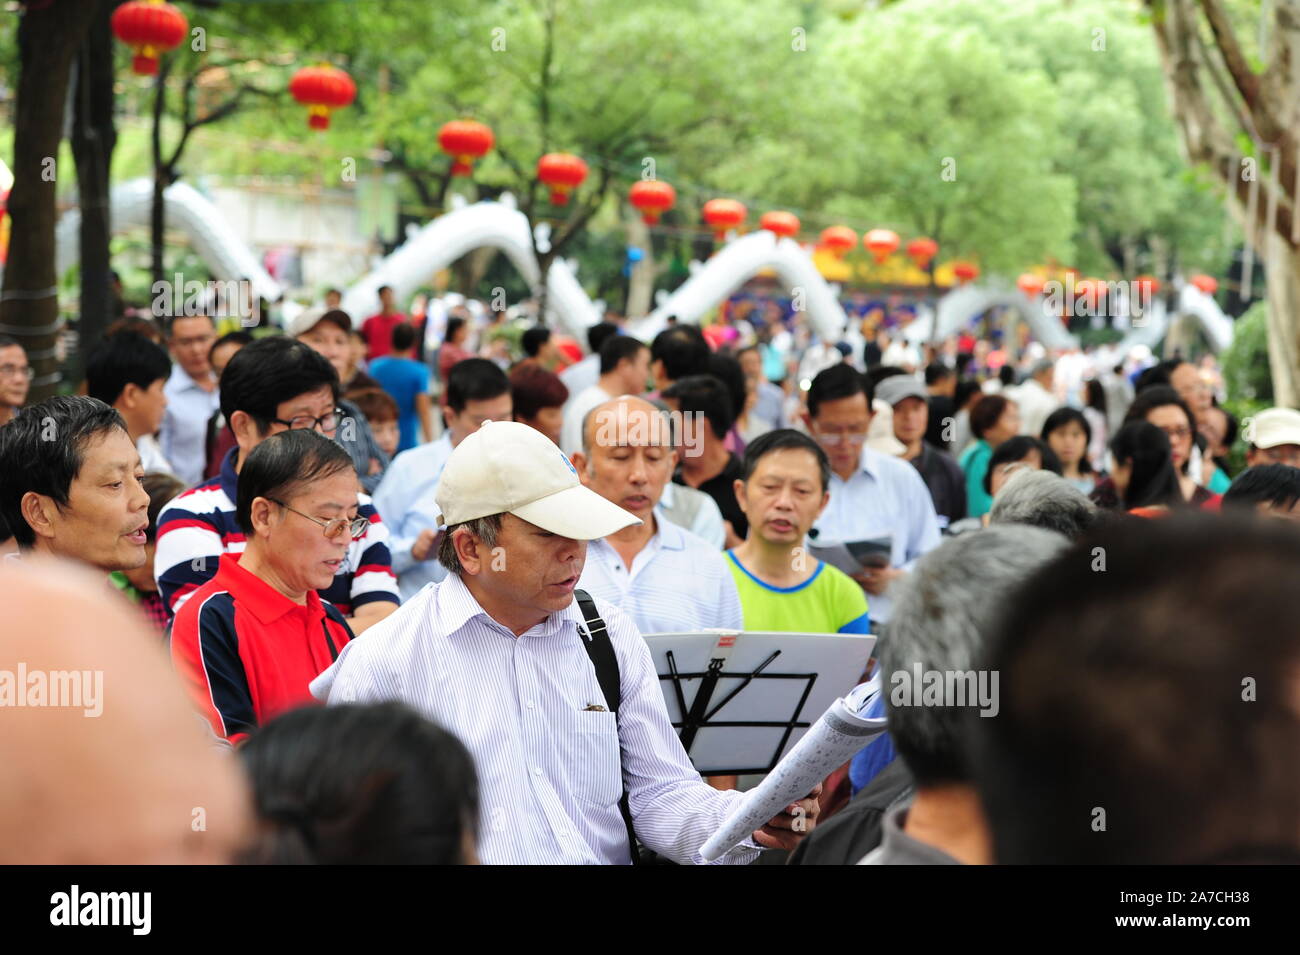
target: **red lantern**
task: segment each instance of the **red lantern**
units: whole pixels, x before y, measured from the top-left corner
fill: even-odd
[[[472,165],[474,161],[483,157],[494,146],[494,136],[492,130],[482,123],[470,120],[454,120],[446,123],[439,129],[438,140],[441,150],[453,157],[451,176],[472,176]]]
[[[1134,286],[1139,295],[1144,299],[1149,300],[1157,294],[1161,287],[1161,283],[1154,276],[1146,275],[1140,275],[1134,281]]]
[[[641,212],[643,222],[649,225],[656,224],[662,214],[674,206],[676,197],[674,188],[666,182],[655,180],[641,180],[634,184],[629,191],[629,202]]]
[[[832,226],[822,231],[820,238],[820,244],[829,249],[837,258],[841,258],[857,244],[857,236],[853,229],[843,226]]]
[[[1024,295],[1031,299],[1035,298],[1042,293],[1045,287],[1045,281],[1042,277],[1032,273],[1024,273],[1019,276],[1017,280],[1017,286]]]
[[[766,212],[760,219],[760,228],[772,232],[777,236],[790,238],[796,235],[800,228],[800,221],[794,214],[784,211]]]
[[[747,209],[742,203],[731,199],[720,198],[708,201],[703,205],[702,213],[704,221],[713,228],[715,240],[720,241],[724,238],[727,231],[739,227],[747,217]]]
[[[898,247],[900,240],[898,234],[888,229],[873,229],[866,234],[863,239],[864,247],[869,250],[878,264],[883,263]]]
[[[356,85],[348,74],[342,70],[327,64],[315,66],[302,68],[295,73],[289,84],[289,90],[294,99],[308,107],[308,124],[311,129],[323,130],[329,128],[331,111],[352,104],[357,92]]]
[[[111,29],[117,38],[131,47],[134,53],[131,70],[138,75],[156,75],[161,54],[178,46],[188,32],[188,21],[179,9],[161,0],[133,0],[118,7],[110,18]]]
[[[968,262],[961,261],[953,264],[953,273],[956,279],[963,284],[972,281],[978,277],[980,273],[979,269],[975,264]]]
[[[540,181],[548,186],[550,191],[550,200],[553,205],[567,205],[570,192],[584,181],[588,173],[588,166],[579,156],[565,153],[549,153],[540,158],[537,165],[537,176]]]
[[[933,239],[926,237],[921,237],[910,241],[906,247],[907,254],[913,261],[918,269],[925,269],[929,263],[938,252],[938,243]]]
[[[1202,274],[1195,274],[1190,277],[1190,283],[1206,295],[1214,295],[1218,287],[1218,283],[1216,279],[1208,275]]]

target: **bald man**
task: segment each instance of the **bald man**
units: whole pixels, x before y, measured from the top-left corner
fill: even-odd
[[[641,633],[694,631],[707,628],[743,629],[742,611],[734,581],[717,547],[655,513],[678,459],[666,414],[644,399],[624,395],[596,406],[585,418],[581,450],[571,456],[583,485],[638,517],[642,522],[590,543],[579,586],[595,596],[610,601],[632,617]]]
[[[5,785],[0,788],[0,864],[120,865],[229,862],[252,834],[249,793],[234,754],[218,745],[188,704],[164,652],[127,603],[107,598],[102,577],[69,562],[34,555],[22,561],[0,561],[0,602],[7,614],[0,632],[0,765],[5,766]]]

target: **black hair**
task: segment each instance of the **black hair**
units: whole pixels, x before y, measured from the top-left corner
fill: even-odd
[[[939,361],[935,361],[926,366],[924,374],[924,378],[926,386],[932,386],[945,380],[956,376],[956,370]]]
[[[552,334],[550,329],[541,325],[535,325],[525,330],[521,337],[521,345],[526,357],[536,358],[545,344],[550,341]]]
[[[816,460],[823,492],[829,485],[831,470],[829,459],[823,448],[809,436],[795,429],[785,428],[766,432],[747,444],[742,463],[741,479],[747,483],[756,471],[759,461],[766,455],[777,451],[790,449],[805,450],[812,454]]]
[[[451,342],[459,330],[467,325],[467,320],[462,316],[452,316],[448,318],[443,342]]]
[[[1123,422],[1146,421],[1150,412],[1157,408],[1172,405],[1176,406],[1182,410],[1186,418],[1193,442],[1197,443],[1198,433],[1196,419],[1190,407],[1173,387],[1168,385],[1153,385],[1138,392],[1126,413]],[[1184,470],[1190,463],[1190,458],[1184,465]]]
[[[970,378],[964,378],[958,381],[954,393],[954,405],[957,410],[964,408],[971,396],[981,391],[981,386],[978,380]]]
[[[400,322],[393,327],[390,337],[391,347],[394,352],[402,352],[413,348],[416,342],[416,329],[408,322]]]
[[[1006,610],[979,666],[1000,675],[1000,710],[995,718],[969,717],[977,788],[987,815],[997,864],[1114,864],[1177,865],[1235,858],[1296,857],[1300,844],[1300,774],[1294,771],[1295,740],[1300,737],[1300,712],[1295,705],[1295,675],[1300,669],[1296,621],[1300,620],[1300,535],[1281,521],[1259,521],[1191,512],[1143,522],[1137,534],[1132,519],[1105,522],[1031,577],[1003,601]],[[1098,572],[1097,556],[1104,555],[1106,572]]]
[[[26,406],[0,431],[0,519],[21,548],[35,544],[35,533],[22,515],[21,502],[24,495],[31,492],[50,497],[60,508],[68,505],[70,488],[83,467],[85,451],[89,443],[118,429],[127,434],[125,422],[116,410],[98,399],[86,396],[57,396]]]
[[[747,395],[747,389],[745,377],[739,362],[734,356],[714,353],[710,357],[710,367],[709,374],[721,381],[727,389],[735,416],[738,417],[744,407]]]
[[[381,296],[384,291],[392,292],[392,287],[386,284],[379,286],[376,290],[376,294]]]
[[[1092,440],[1092,428],[1083,413],[1077,409],[1070,407],[1061,407],[1051,413],[1044,422],[1041,434],[1042,441],[1047,444],[1050,433],[1071,423],[1079,424],[1085,435],[1085,450],[1078,463],[1078,467],[1081,474],[1091,474],[1093,470],[1091,463],[1088,458],[1087,449]]]
[[[904,368],[882,364],[876,364],[869,367],[865,374],[865,378],[870,385],[873,398],[876,389],[880,382],[893,377],[904,376],[908,374]]]
[[[676,381],[689,377],[708,374],[711,349],[698,326],[689,323],[673,325],[657,334],[650,345],[652,361],[662,362],[664,377],[671,381]]]
[[[523,364],[515,368],[509,375],[513,417],[518,421],[531,421],[545,408],[562,408],[569,396],[568,389],[559,376],[535,364]]]
[[[1106,415],[1107,411],[1105,390],[1100,381],[1096,379],[1088,379],[1084,381],[1085,395],[1085,405]]]
[[[635,360],[640,352],[648,346],[632,336],[614,335],[606,338],[599,350],[599,374],[604,375],[613,372],[623,360]]]
[[[1188,363],[1179,357],[1162,361],[1155,365],[1144,370],[1137,378],[1134,385],[1135,393],[1140,393],[1152,387],[1167,386],[1172,386],[1172,374],[1180,365]]]
[[[1122,503],[1124,509],[1162,505],[1173,507],[1181,506],[1184,502],[1177,473],[1172,462],[1172,452],[1168,437],[1160,428],[1144,420],[1135,420],[1124,424],[1111,441],[1111,453],[1117,466],[1126,461],[1131,462],[1132,469]]]
[[[1004,386],[1008,386],[1014,384],[1016,376],[1014,368],[1010,364],[1005,364],[999,368],[997,376]]]
[[[292,496],[303,486],[353,468],[351,457],[339,444],[312,429],[292,429],[272,435],[258,444],[247,457],[238,475],[236,510],[236,522],[247,536],[253,533],[251,514],[252,502],[258,497],[283,501]]]
[[[703,414],[715,436],[722,441],[735,423],[735,412],[728,389],[718,378],[706,374],[689,376],[676,381],[661,394],[663,398],[676,400],[679,412],[685,415]]]
[[[983,478],[983,487],[986,493],[992,494],[991,479],[995,470],[1000,465],[1023,461],[1033,450],[1040,454],[1041,469],[1060,475],[1062,470],[1059,460],[1044,441],[1027,435],[1019,435],[1011,438],[997,446],[993,451]]]
[[[448,372],[445,393],[445,403],[453,412],[462,412],[470,401],[485,401],[510,393],[510,382],[505,372],[491,360],[480,358],[468,358],[456,363]]]
[[[286,336],[276,335],[256,340],[233,355],[223,371],[221,379],[220,400],[221,411],[227,422],[232,421],[235,411],[242,411],[254,419],[260,431],[265,432],[273,419],[277,418],[279,404],[328,386],[336,403],[339,399],[340,385],[337,372],[328,360],[306,344]]]
[[[209,350],[208,359],[211,361],[212,356],[219,347],[230,344],[237,344],[244,347],[250,344],[255,340],[253,335],[248,332],[241,330],[234,330],[226,333],[217,338]]]
[[[23,347],[20,341],[12,336],[5,334],[0,334],[0,348],[15,347],[23,348]]]
[[[166,381],[171,374],[171,360],[165,350],[147,338],[135,332],[122,332],[101,340],[88,356],[85,369],[88,395],[113,406],[129,383],[146,390],[158,380]]]
[[[239,862],[266,864],[459,864],[465,862],[465,846],[477,842],[479,796],[474,761],[460,740],[402,703],[382,703],[303,707],[283,714],[254,733],[238,752],[252,784],[255,813],[262,824],[262,835]]]
[[[867,409],[869,413],[874,396],[874,384],[847,363],[840,363],[824,370],[815,376],[811,383],[806,396],[807,411],[810,417],[816,418],[822,403],[851,397],[862,393],[866,399]]]
[[[1011,400],[1005,396],[1000,394],[989,394],[980,398],[972,408],[969,414],[971,431],[975,438],[983,439],[985,434],[994,427],[1004,414]]]
[[[185,483],[171,473],[154,471],[145,473],[140,483],[150,500],[147,511],[149,524],[146,530],[147,540],[151,542],[156,541],[157,519],[161,509],[186,489]]]
[[[216,317],[206,311],[195,314],[187,314],[183,313],[174,315],[165,319],[165,328],[166,336],[169,340],[174,337],[174,326],[177,321],[199,318],[207,320],[215,331],[216,325]]]
[[[589,327],[587,331],[587,340],[589,351],[594,354],[599,354],[605,342],[621,333],[618,325],[607,321],[601,321]]]
[[[1291,511],[1300,499],[1300,468],[1282,464],[1267,464],[1248,468],[1235,478],[1223,497],[1222,506],[1223,510],[1246,509],[1253,510],[1256,504],[1265,503],[1284,511]]]

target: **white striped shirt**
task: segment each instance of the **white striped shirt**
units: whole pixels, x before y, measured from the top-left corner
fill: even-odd
[[[721,552],[705,541],[656,514],[656,532],[635,557],[630,572],[613,546],[603,539],[589,542],[586,563],[578,586],[595,596],[613,603],[631,617],[641,633],[683,632],[711,628],[743,630],[743,612],[734,579]]]
[[[700,863],[699,848],[721,823],[743,794],[713,790],[692,767],[670,723],[649,649],[627,615],[597,597],[596,606],[605,620],[620,667],[622,696],[619,715],[585,708],[605,701],[576,625],[583,619],[576,601],[518,637],[486,614],[457,575],[420,591],[419,595],[343,649],[337,661],[310,685],[314,696],[328,703],[402,700],[459,737],[474,757],[478,774],[481,814],[479,856],[488,864],[629,864],[626,830],[617,805],[625,780],[637,835],[647,846],[680,863]],[[757,857],[753,843],[735,849],[719,861],[744,864]]]

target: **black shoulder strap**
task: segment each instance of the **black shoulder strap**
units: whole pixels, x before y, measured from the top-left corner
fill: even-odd
[[[615,714],[616,720],[621,700],[621,677],[618,661],[605,623],[598,612],[593,599],[586,591],[579,589],[573,592],[587,625],[586,631],[582,633],[583,645],[592,663],[608,709]],[[639,864],[639,854],[630,810],[628,793],[625,784],[619,802],[619,808],[627,830],[632,864]],[[622,756],[620,739],[620,778]]]

